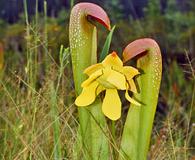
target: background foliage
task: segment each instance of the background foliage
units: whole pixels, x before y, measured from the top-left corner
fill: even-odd
[[[74,149],[72,146],[77,137],[76,126],[78,126],[76,108],[74,104],[75,95],[70,61],[69,50],[65,49],[60,50],[60,46],[63,44],[65,48],[69,47],[68,34],[68,24],[72,1],[56,1],[47,0],[47,13],[44,9],[44,4],[42,0],[38,2],[38,12],[34,9],[36,8],[35,1],[28,1],[29,26],[27,26],[24,14],[23,1],[8,1],[0,0],[0,16],[4,19],[0,19],[0,40],[3,44],[4,48],[4,69],[1,74],[0,93],[0,159],[52,159],[57,145],[63,156],[68,159],[74,155]],[[194,114],[195,88],[195,21],[195,0],[165,0],[167,1],[153,0],[144,1],[138,0],[111,0],[100,1],[96,0],[91,0],[104,8],[111,19],[112,25],[116,25],[110,51],[115,50],[120,54],[125,46],[130,42],[138,38],[147,37],[154,38],[159,44],[162,50],[163,62],[163,76],[158,107],[149,155],[150,159],[182,159],[191,159],[195,158],[195,139],[194,134],[195,118]],[[38,71],[30,81],[27,64],[31,60],[26,57],[27,51],[38,56],[38,61],[36,65]],[[102,48],[108,32],[102,28],[98,32],[99,42],[99,53]],[[116,142],[120,141],[121,131],[125,117],[117,122],[117,127],[116,131],[117,135]],[[123,115],[125,115],[129,105],[124,101]],[[14,6],[15,10],[10,10],[10,6]],[[107,127],[111,127],[110,121]],[[112,159],[117,159],[113,155]],[[29,35],[26,34],[29,29]]]

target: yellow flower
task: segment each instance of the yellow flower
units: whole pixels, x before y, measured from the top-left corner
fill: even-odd
[[[83,89],[81,94],[76,98],[75,103],[78,106],[87,106],[91,104],[95,101],[96,96],[98,96],[100,92],[106,90],[105,97],[103,101],[102,107],[102,111],[104,114],[106,116],[112,120],[116,120],[120,118],[121,114],[121,103],[119,95],[117,90],[126,90],[125,96],[128,101],[136,105],[140,106],[140,104],[129,96],[128,91],[129,90],[135,93],[137,93],[136,85],[135,84],[133,79],[137,74],[138,76],[139,72],[137,69],[130,66],[123,66],[123,63],[117,55],[116,52],[113,52],[107,56],[103,61],[102,63],[98,63],[91,66],[85,69],[84,73],[88,75],[90,77],[82,83],[81,86]]]

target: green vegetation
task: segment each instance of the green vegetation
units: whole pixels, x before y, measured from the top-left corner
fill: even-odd
[[[68,26],[69,21],[70,9],[65,9],[59,12],[58,17],[47,17],[47,4],[45,0],[44,5],[45,9],[44,13],[40,13],[36,12],[35,16],[29,17],[26,9],[18,22],[14,24],[9,24],[0,19],[0,42],[2,42],[4,47],[4,66],[0,76],[0,159],[4,160],[21,159],[59,159],[60,156],[66,159],[72,159],[76,156],[75,149],[84,152],[76,143],[79,138],[77,133],[78,121],[78,115],[76,106],[74,105],[75,93],[69,49]],[[149,155],[149,159],[154,160],[186,160],[195,158],[195,95],[195,63],[194,59],[195,45],[195,2],[188,2],[188,9],[183,11],[179,9],[174,0],[168,0],[167,6],[163,12],[160,10],[160,0],[149,0],[148,6],[144,10],[145,16],[139,19],[134,19],[132,16],[125,20],[121,14],[121,7],[115,9],[119,2],[115,0],[112,2],[106,2],[105,9],[111,15],[116,26],[112,36],[111,49],[116,49],[118,53],[122,53],[121,46],[125,46],[129,42],[142,37],[152,37],[159,43],[162,50],[163,64],[163,74],[159,98],[157,113],[155,117]],[[121,131],[126,117],[129,105],[124,99],[122,118],[116,122],[116,128],[113,128],[113,124],[109,121],[107,127],[112,129],[109,140],[109,144],[114,149],[110,151],[116,156],[119,151],[119,146],[122,135]],[[98,49],[99,57],[108,34],[107,30],[103,29],[98,34]],[[111,159],[118,159],[114,155]],[[75,2],[72,0],[71,5]],[[24,4],[28,1],[24,0]]]

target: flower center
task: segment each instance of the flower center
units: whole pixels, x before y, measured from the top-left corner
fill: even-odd
[[[109,89],[116,89],[116,87],[112,84],[107,81],[106,80],[103,76],[99,77],[97,80],[104,88]]]
[[[109,82],[109,79],[113,71],[111,68],[112,67],[107,67],[103,69],[102,70],[103,74],[98,78],[97,79],[97,80],[104,88],[109,89],[117,89],[117,87],[113,84]]]

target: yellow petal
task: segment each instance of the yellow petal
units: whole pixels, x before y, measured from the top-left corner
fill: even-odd
[[[96,90],[96,96],[100,94],[101,92],[105,90],[105,89],[102,85],[98,85],[97,89]]]
[[[121,114],[121,103],[120,98],[116,89],[107,89],[106,92],[105,98],[104,98],[102,106],[102,110],[105,115],[106,116],[110,119],[112,120],[116,120],[120,118]]]
[[[140,74],[138,70],[136,68],[129,66],[125,66],[124,68],[123,66],[123,71],[122,71],[124,75],[125,75],[128,80],[133,78],[135,76],[139,74]]]
[[[77,106],[85,106],[89,105],[94,102],[94,101],[96,97],[96,89],[98,85],[98,82],[95,81],[88,86],[84,88],[83,89],[80,95],[76,98],[75,103]]]
[[[88,86],[90,84],[96,79],[103,74],[102,70],[99,70],[90,75],[88,79],[84,81],[81,85],[82,88],[83,86],[83,88]]]
[[[110,83],[114,85],[114,87],[115,85],[117,89],[125,90],[126,88],[126,81],[125,76],[118,72],[113,70],[111,70],[109,75],[106,80]]]
[[[134,104],[138,106],[141,106],[141,104],[129,96],[128,91],[127,89],[125,95],[126,98],[129,102]]]
[[[135,83],[133,79],[129,79],[131,80],[128,80],[129,87],[128,88],[129,90],[135,93],[137,93],[137,89]]]
[[[114,66],[121,67],[123,66],[123,63],[116,53],[117,52],[113,52],[107,56],[103,61],[102,63],[104,67]]]
[[[103,65],[100,63],[96,63],[98,64],[95,64],[91,66],[90,66],[84,70],[84,73],[88,75],[89,76],[93,73],[100,69],[103,69]]]

